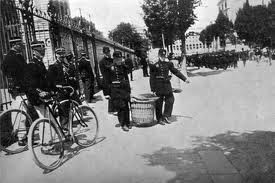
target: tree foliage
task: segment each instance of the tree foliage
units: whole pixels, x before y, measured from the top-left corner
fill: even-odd
[[[144,5],[143,3],[142,7],[144,14],[144,18],[143,16],[146,25],[147,25],[150,38],[154,47],[162,47],[162,33],[163,33],[165,40],[165,44],[167,45],[173,43],[173,41],[176,35],[175,32],[175,22],[176,20],[175,11],[171,11],[172,7],[167,4],[168,0],[144,0]]]
[[[147,38],[143,37],[136,31],[135,27],[128,23],[121,22],[116,28],[109,32],[109,33],[108,37],[113,40],[123,45],[135,50],[136,55],[140,57],[143,56],[148,49],[149,45],[149,41]]]
[[[101,31],[100,33],[100,31],[96,29],[95,25],[92,21],[88,21],[86,18],[77,16],[72,19],[75,25],[76,24],[80,26],[78,27],[80,27],[86,31],[88,31],[94,33],[94,34],[102,36],[103,35]]]
[[[271,14],[271,6],[251,6],[246,2],[243,7],[243,8],[238,11],[235,23],[235,28],[238,35],[241,40],[245,40],[246,43],[250,45],[255,45],[263,47],[271,45],[270,44],[270,40],[271,28],[269,23]]]
[[[226,39],[230,37],[233,33],[233,27],[234,29],[233,23],[229,20],[230,19],[226,16],[220,11],[215,22],[216,27],[217,31],[216,29],[217,34],[216,37],[219,37],[221,42],[221,46],[225,46]]]
[[[234,27],[232,22],[220,11],[216,19],[214,24],[211,24],[206,27],[200,34],[200,41],[207,44],[207,46],[209,46],[215,38],[220,38],[221,44],[223,46],[225,46],[226,39],[228,38],[232,41],[234,41],[233,28]]]
[[[209,47],[213,41],[215,37],[216,39],[218,36],[217,25],[215,24],[211,24],[209,25],[205,28],[205,29],[201,31],[199,40],[207,45],[207,47]]]
[[[165,39],[165,44],[168,45],[172,44],[178,38],[182,40],[182,50],[185,54],[185,34],[189,27],[194,24],[197,17],[194,12],[194,9],[200,4],[201,0],[144,0],[142,7],[144,14],[143,18],[148,28],[148,31],[151,35],[151,39],[154,46],[161,47],[161,39],[162,39],[161,35],[163,32]]]

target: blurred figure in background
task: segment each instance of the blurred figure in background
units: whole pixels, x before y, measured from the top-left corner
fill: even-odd
[[[85,51],[84,50],[80,52],[81,56],[78,62],[78,69],[80,77],[80,82],[82,82],[83,90],[85,97],[86,102],[90,103],[90,101],[91,103],[93,98],[94,100],[94,75],[93,70],[90,63],[90,60],[87,59],[87,56]]]
[[[132,59],[131,59],[129,54],[127,54],[127,59],[126,57],[125,63],[128,67],[128,71],[130,75],[131,81],[133,81],[133,63]]]

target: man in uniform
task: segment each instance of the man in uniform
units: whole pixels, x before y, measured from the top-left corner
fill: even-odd
[[[72,86],[76,92],[79,97],[79,92],[78,75],[77,70],[76,68],[74,56],[72,52],[68,52],[66,55],[66,59],[68,63],[68,85]],[[80,102],[79,100],[78,102]]]
[[[80,79],[83,85],[85,97],[86,101],[90,103],[93,98],[94,100],[94,77],[93,70],[90,63],[90,62],[91,61],[86,58],[87,56],[85,51],[82,51],[81,54],[81,58],[79,59],[78,66],[78,70],[80,75]]]
[[[46,114],[45,107],[42,102],[41,99],[49,95],[50,90],[48,86],[47,75],[47,71],[45,66],[43,62],[43,58],[45,55],[45,46],[43,41],[35,41],[31,43],[32,53],[33,51],[33,59],[27,65],[25,69],[24,82],[24,84],[26,88],[26,94],[28,101],[32,105],[33,105],[38,113],[39,117],[47,117]],[[40,150],[44,153],[46,153],[46,151],[50,151],[50,149],[43,147],[44,148]],[[43,130],[42,131],[43,125],[40,125],[39,131],[41,137]],[[44,137],[44,139],[50,140],[48,135],[47,137]],[[25,141],[20,143],[23,145],[27,142]]]
[[[61,48],[57,48],[55,51],[55,55],[56,61],[55,63],[49,66],[48,73],[48,78],[49,86],[53,91],[57,91],[56,85],[69,86],[75,87],[72,85],[71,80],[69,73],[70,73],[69,68],[69,64],[67,60],[65,58],[65,50],[62,46]],[[63,128],[67,124],[69,117],[69,105],[70,104],[66,103],[60,107],[59,109],[60,123]],[[63,100],[68,98],[68,94],[66,93],[60,93],[59,100]],[[75,93],[73,97],[77,100],[79,101],[75,91]]]
[[[104,96],[109,96],[110,94],[109,88],[108,84],[110,83],[109,80],[109,76],[108,78],[109,73],[108,66],[112,64],[113,63],[113,59],[111,57],[110,51],[109,47],[103,47],[103,51],[104,57],[100,60],[99,65],[101,73],[103,78],[102,83],[103,92]]]
[[[23,67],[24,69],[26,65],[26,62],[22,54],[23,46],[23,44],[21,40],[14,43],[13,43],[12,47],[6,56],[1,67],[2,70],[8,79],[9,83],[11,87],[21,89],[23,90],[23,85],[24,71]],[[13,94],[14,91],[8,91],[12,94]]]
[[[108,99],[108,112],[110,113],[114,112],[114,110],[112,106],[112,102],[110,98],[110,79],[109,75],[110,75],[109,71],[109,67],[112,63],[113,65],[113,59],[111,57],[110,51],[109,47],[103,47],[103,52],[104,56],[100,62],[99,63],[100,70],[103,78],[102,83],[103,93],[106,99]]]
[[[129,71],[128,71],[130,75],[131,81],[133,81],[133,63],[132,59],[131,59],[129,54],[127,54],[127,59],[126,57],[125,63],[128,67]]]
[[[165,61],[166,51],[167,50],[161,49],[160,49],[158,54],[159,58],[158,62],[154,64],[150,64],[151,72],[153,80],[154,81],[150,81],[153,83],[153,90],[159,98],[156,102],[156,117],[159,124],[164,125],[166,121],[167,124],[171,123],[169,119],[171,117],[173,108],[174,101],[174,97],[170,81],[171,76],[169,76],[169,71],[187,83],[189,83],[189,81],[180,71],[175,68],[174,69],[173,63]],[[162,112],[163,104],[165,101],[164,112]]]
[[[114,109],[118,112],[117,116],[123,130],[125,131],[129,131],[130,125],[130,116],[129,118],[130,113],[129,109],[130,95],[131,91],[130,84],[128,77],[128,70],[127,66],[124,61],[123,63],[122,60],[122,53],[119,51],[115,51],[113,54],[114,63],[108,66],[108,69],[109,75],[108,75],[110,83],[110,94],[112,101]]]
[[[140,62],[142,66],[143,72],[143,76],[145,77],[149,77],[148,72],[148,64],[146,60],[146,57],[144,56],[142,56]]]

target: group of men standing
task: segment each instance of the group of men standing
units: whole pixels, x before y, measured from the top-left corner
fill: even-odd
[[[20,46],[15,45],[5,59],[2,70],[6,73],[16,73],[8,70],[8,68],[15,68],[22,67],[19,65],[7,66],[12,63],[15,58],[20,59],[25,69],[23,77],[18,73],[14,76],[24,78],[21,85],[25,92],[31,105],[36,107],[36,110],[43,112],[39,98],[45,97],[52,91],[57,91],[56,85],[68,85],[73,87],[77,91],[81,91],[81,87],[84,88],[85,97],[88,102],[93,98],[94,79],[93,70],[88,59],[85,52],[81,52],[81,58],[75,63],[73,53],[66,54],[64,47],[55,49],[55,63],[46,68],[43,62],[43,58],[45,55],[45,46],[43,42],[35,41],[31,44],[33,55],[32,59],[27,65],[20,53]],[[100,84],[103,90],[103,94],[108,101],[108,112],[117,112],[118,121],[125,132],[131,130],[130,119],[130,108],[131,92],[130,81],[128,76],[130,73],[131,81],[133,81],[133,77],[132,73],[133,67],[133,62],[128,54],[124,60],[121,51],[114,51],[112,59],[109,47],[104,47],[103,52],[104,56],[99,63],[99,67],[103,78]],[[172,114],[174,100],[173,91],[171,85],[169,71],[185,82],[189,82],[187,78],[178,70],[174,66],[172,62],[166,62],[166,50],[160,48],[158,56],[154,62],[149,62],[150,72],[150,81],[151,91],[155,93],[159,98],[156,102],[156,117],[159,124],[171,123],[169,119]],[[64,106],[60,111],[61,120],[61,125],[66,123],[69,114],[68,107]],[[79,99],[79,93],[76,92],[74,98],[81,103]],[[144,75],[149,76],[146,71]],[[164,111],[163,109],[164,102]]]
[[[61,47],[55,50],[55,62],[46,69],[43,60],[45,53],[45,45],[43,41],[34,41],[31,43],[32,59],[27,63],[22,55],[23,55],[23,42],[18,42],[14,44],[5,58],[1,68],[3,72],[11,82],[9,84],[10,93],[12,93],[18,89],[20,93],[25,93],[28,99],[29,104],[28,108],[28,112],[34,120],[45,115],[45,108],[41,99],[47,97],[53,92],[57,91],[56,85],[71,86],[74,88],[75,92],[73,98],[81,104],[80,95],[80,89],[79,85],[83,85],[86,101],[90,102],[93,97],[94,77],[92,69],[89,61],[86,57],[86,53],[82,52],[81,57],[75,65],[74,55],[70,52],[66,54],[65,49]],[[69,108],[68,106],[61,106],[59,113],[61,125],[65,124],[68,120]],[[23,146],[26,142],[26,138],[19,139],[19,144]],[[61,94],[59,100],[66,99],[66,94]]]
[[[123,61],[121,52],[115,50],[111,59],[110,49],[108,47],[104,47],[103,50],[104,57],[99,63],[100,68],[103,78],[103,93],[109,101],[108,104],[108,112],[117,112],[118,120],[121,125],[123,130],[128,132],[131,127],[130,122],[130,114],[129,105],[131,98],[131,90],[128,75],[132,70],[131,64],[127,63],[131,60],[130,59]],[[166,50],[160,48],[158,58],[156,58],[155,62],[149,62],[150,72],[150,77],[145,71],[145,77],[149,76],[151,91],[159,97],[156,102],[156,117],[159,124],[164,125],[166,123],[170,124],[171,122],[170,118],[172,115],[173,106],[174,102],[174,97],[172,88],[170,80],[171,76],[168,74],[171,72],[185,82],[189,83],[189,81],[179,70],[175,68],[172,62],[167,62],[166,55]],[[164,110],[162,109],[164,104]]]

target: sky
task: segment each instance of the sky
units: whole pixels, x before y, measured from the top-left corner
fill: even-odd
[[[141,7],[143,0],[69,0],[70,4],[71,11],[72,17],[79,16],[81,11],[82,16],[95,23],[96,28],[103,33],[104,36],[107,37],[109,31],[113,29],[121,22],[131,23],[137,27],[137,29],[142,29],[147,28],[145,24],[142,17],[143,12]],[[218,13],[218,9],[217,4],[219,0],[202,0],[202,5],[195,10],[198,17],[198,21],[192,26],[191,30],[199,31],[216,19]]]

